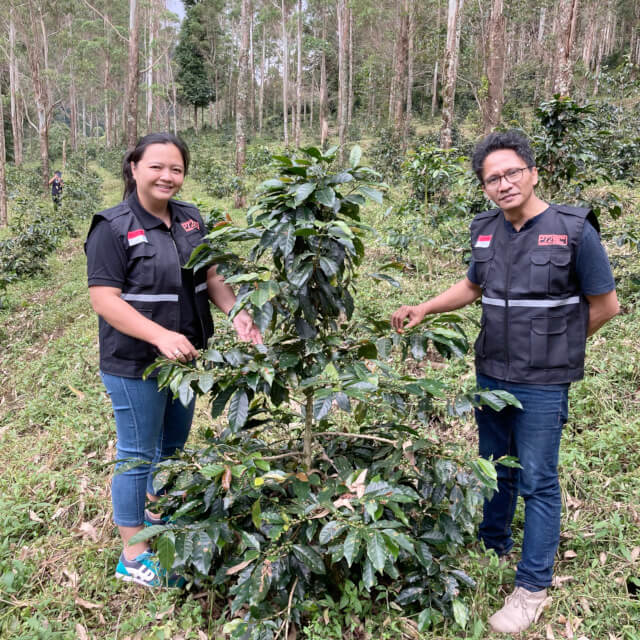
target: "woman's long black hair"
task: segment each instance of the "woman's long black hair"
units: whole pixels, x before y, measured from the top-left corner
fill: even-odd
[[[142,157],[147,147],[153,144],[172,144],[176,146],[180,152],[184,163],[184,174],[187,175],[190,158],[188,147],[183,140],[169,132],[161,132],[159,133],[151,133],[139,139],[135,147],[126,153],[123,159],[122,173],[124,184],[124,190],[123,199],[125,199],[136,190],[136,183],[131,170],[131,163],[137,163]]]

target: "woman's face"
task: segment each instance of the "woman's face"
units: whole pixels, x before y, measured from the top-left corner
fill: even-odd
[[[184,163],[179,149],[173,144],[156,143],[148,146],[137,163],[131,163],[131,170],[136,183],[138,196],[142,205],[149,210],[150,206],[165,203],[178,192],[184,182]]]

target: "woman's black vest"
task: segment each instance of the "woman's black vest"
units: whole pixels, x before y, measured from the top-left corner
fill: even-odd
[[[102,219],[108,221],[115,236],[122,242],[127,258],[127,279],[120,296],[146,317],[168,329],[178,332],[180,325],[180,306],[179,293],[182,287],[180,256],[188,257],[194,249],[202,243],[206,231],[204,223],[196,207],[185,202],[171,201],[172,219],[172,234],[157,227],[147,227],[137,218],[128,203],[124,201],[112,208],[96,214],[93,218],[90,230]],[[99,317],[100,368],[104,372],[125,377],[140,377],[144,371],[159,355],[155,346],[120,332]],[[205,268],[194,273],[194,298],[200,329],[200,344],[205,347],[214,330],[210,311]]]
[[[588,209],[555,205],[550,205],[531,226],[513,234],[506,228],[502,212],[498,209],[484,212],[476,216],[471,225],[472,254],[478,283],[482,289],[482,313],[481,330],[475,344],[477,372],[505,381],[535,384],[554,384],[571,382],[583,378],[585,350],[590,306],[580,289],[575,270],[575,260],[586,217],[599,232],[598,220]]]

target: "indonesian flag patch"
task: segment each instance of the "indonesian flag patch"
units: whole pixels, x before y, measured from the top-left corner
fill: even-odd
[[[144,229],[136,229],[138,230],[129,231],[127,235],[128,239],[128,243],[130,247],[142,243],[148,243],[148,241]]]
[[[199,224],[196,220],[191,219],[189,220],[181,223],[181,225],[185,231],[185,232],[189,232],[194,230],[198,230],[200,229]]]
[[[540,234],[538,238],[538,246],[568,246],[568,236],[563,234]]]
[[[477,240],[474,246],[477,248],[488,248],[490,245],[492,239],[492,235],[480,235]]]

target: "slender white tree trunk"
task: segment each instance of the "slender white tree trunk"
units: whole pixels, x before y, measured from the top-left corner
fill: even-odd
[[[288,114],[288,60],[289,56],[288,45],[288,38],[286,24],[286,9],[285,0],[281,0],[282,35],[282,57],[283,61],[282,68],[283,107],[283,121],[284,141],[285,147],[289,148]]]
[[[9,64],[10,86],[10,106],[15,166],[21,166],[23,159],[22,124],[20,114],[20,107],[18,98],[19,92],[19,79],[17,63],[15,52],[16,31],[14,17],[14,9],[11,5],[9,15]]]
[[[243,177],[246,152],[246,138],[247,112],[249,93],[248,63],[249,53],[249,0],[242,0],[241,7],[241,42],[239,54],[238,87],[236,110],[236,155],[235,162],[236,176]],[[245,207],[245,197],[241,188],[236,191],[235,198],[235,207],[240,208]]]
[[[340,148],[339,153],[340,162],[344,161],[344,149],[346,141],[347,113],[347,56],[348,20],[346,4],[346,0],[338,0],[337,5],[338,52],[338,64],[339,74],[338,83],[339,87],[338,96],[338,119],[339,141]]]
[[[447,42],[445,54],[443,99],[442,112],[442,124],[440,134],[440,144],[442,148],[450,148],[452,143],[452,130],[454,111],[455,93],[457,77],[461,16],[464,0],[449,0],[447,28]]]
[[[301,129],[302,94],[302,0],[298,0],[297,7],[297,63],[296,86],[296,106],[295,129],[295,141],[294,143],[296,148],[300,147]]]
[[[7,195],[6,174],[5,170],[6,164],[6,151],[4,127],[3,97],[0,90],[0,227],[6,227],[8,224],[8,212]]]

